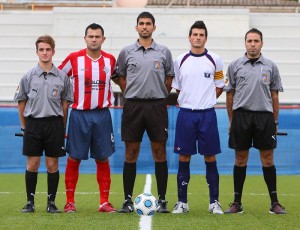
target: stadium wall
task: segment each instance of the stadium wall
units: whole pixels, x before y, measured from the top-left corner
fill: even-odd
[[[103,49],[117,56],[123,46],[133,43],[137,37],[135,29],[137,15],[144,10],[152,12],[156,19],[157,29],[153,35],[156,41],[169,47],[174,58],[181,53],[189,49],[189,44],[187,39],[188,31],[192,23],[197,20],[204,20],[208,28],[208,37],[207,48],[219,54],[224,59],[224,73],[231,61],[241,56],[244,52],[244,35],[246,31],[253,27],[260,29],[264,35],[264,43],[263,54],[276,62],[280,70],[285,91],[280,97],[281,103],[290,104],[300,104],[300,79],[299,74],[300,58],[300,13],[252,13],[247,9],[233,9],[211,8],[207,9],[149,8],[144,9],[114,8],[71,8],[57,7],[50,11],[0,11],[0,101],[10,102],[13,98],[14,92],[22,75],[37,63],[34,44],[37,37],[44,34],[52,35],[56,41],[56,54],[53,61],[57,66],[69,52],[85,47],[83,38],[85,29],[88,24],[95,22],[101,24],[105,30],[106,40]],[[219,103],[225,103],[225,94],[219,98]],[[114,85],[114,91],[118,92],[119,88]]]

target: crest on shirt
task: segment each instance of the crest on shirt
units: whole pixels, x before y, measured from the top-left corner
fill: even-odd
[[[158,62],[155,62],[155,67],[154,65],[155,69],[160,69],[160,62],[156,61]]]
[[[268,80],[268,75],[266,74],[262,74],[262,80],[265,84]]]
[[[52,94],[52,96],[57,97],[58,95],[58,89],[53,89]]]
[[[204,73],[204,77],[206,78],[210,78],[211,73]]]
[[[107,75],[109,72],[109,68],[105,66],[104,66],[103,70]]]

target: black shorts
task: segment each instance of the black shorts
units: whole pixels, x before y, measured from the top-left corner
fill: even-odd
[[[234,111],[233,110],[233,115],[230,133],[229,140],[229,147],[233,149],[240,150],[246,150],[252,147],[262,150],[268,150],[276,148],[277,141],[276,132],[276,125],[274,120],[273,113],[269,112],[260,112],[250,111],[239,109]]]
[[[23,155],[30,156],[42,156],[45,151],[45,156],[50,157],[56,157],[54,158],[65,156],[66,154],[64,147],[64,138],[65,132],[63,122],[63,118],[59,116],[55,117],[39,118],[26,118],[26,124],[25,131],[23,139]]]
[[[127,100],[124,105],[123,109],[122,120],[121,136],[123,141],[128,141],[141,142],[143,137],[144,132],[146,131],[149,137],[150,141],[166,141],[168,137],[168,116],[166,104],[165,99],[159,100],[138,100],[140,101],[132,100]]]

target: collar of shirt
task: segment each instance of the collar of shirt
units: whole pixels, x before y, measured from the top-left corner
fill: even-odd
[[[152,38],[152,42],[149,48],[148,49],[158,50],[157,49],[157,44]],[[137,51],[144,48],[138,41],[138,39],[135,43],[135,47],[136,51]]]
[[[58,70],[54,65],[55,64],[52,64],[52,68],[47,74],[47,75],[49,74],[55,77],[57,77],[59,75]],[[37,76],[41,77],[42,75],[44,78],[44,72],[45,72],[39,65],[38,63],[36,67],[35,66],[35,71],[37,75]]]
[[[263,64],[266,64],[264,58],[262,54],[260,54],[260,56],[256,62],[256,63],[259,62]],[[243,64],[247,64],[245,63],[250,62],[250,59],[246,56],[246,52],[245,55],[243,57]]]

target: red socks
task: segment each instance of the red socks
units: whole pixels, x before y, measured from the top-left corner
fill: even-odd
[[[106,202],[108,202],[108,200],[110,189],[111,180],[110,175],[110,168],[109,161],[104,162],[96,161],[97,169],[96,175],[100,193],[100,204],[102,204]]]
[[[65,183],[66,191],[67,203],[70,202],[75,203],[74,197],[75,193],[75,191],[78,179],[79,172],[79,168],[80,162],[78,161],[74,161],[68,158],[66,167],[65,176]]]

